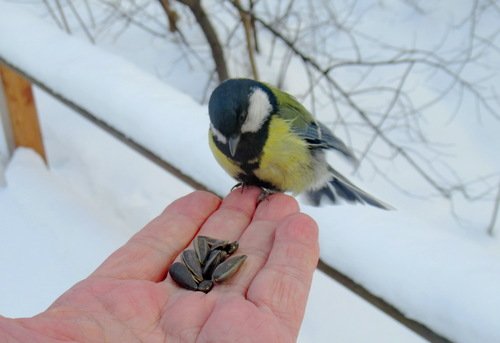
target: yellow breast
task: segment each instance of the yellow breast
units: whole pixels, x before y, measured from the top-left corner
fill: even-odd
[[[284,119],[276,117],[271,120],[269,128],[269,135],[263,150],[260,160],[259,168],[253,172],[259,178],[274,185],[278,188],[284,191],[290,191],[294,193],[300,193],[310,186],[314,181],[314,173],[312,163],[312,158],[306,142],[290,131],[290,127]]]
[[[277,117],[273,117],[269,125],[269,131],[268,138],[259,159],[259,167],[253,170],[253,174],[261,180],[273,185],[277,189],[284,191],[290,191],[294,193],[299,193],[310,187],[314,180],[315,174],[313,168],[313,163],[311,155],[306,142],[290,131],[290,127],[284,119]],[[239,175],[243,174],[244,170],[234,161],[228,157],[218,149],[211,134],[209,134],[209,145],[216,159],[228,174],[235,178]],[[240,145],[238,149],[244,149],[245,147]]]

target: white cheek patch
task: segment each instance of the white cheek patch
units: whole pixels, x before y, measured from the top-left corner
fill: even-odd
[[[256,88],[250,96],[249,99],[249,105],[247,117],[241,128],[241,132],[257,132],[262,126],[265,121],[270,115],[272,110],[272,106],[269,100],[268,96],[262,89]]]
[[[210,125],[210,129],[214,136],[220,143],[225,144],[227,143],[227,138],[211,124]]]

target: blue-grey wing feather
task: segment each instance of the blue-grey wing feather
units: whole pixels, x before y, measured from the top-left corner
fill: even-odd
[[[338,138],[323,124],[319,122],[314,122],[300,129],[300,132],[297,133],[306,140],[312,149],[332,149],[336,150],[340,152],[347,158],[353,162],[355,162],[356,158],[350,149]]]
[[[337,203],[339,198],[346,200],[347,202],[356,203],[368,204],[379,208],[388,210],[393,209],[391,206],[383,202],[359,188],[352,183],[345,177],[331,167],[328,167],[332,177],[330,181],[325,184],[322,188],[315,190],[311,190],[306,193],[307,198],[312,205],[319,206],[324,198],[329,199],[332,203]]]

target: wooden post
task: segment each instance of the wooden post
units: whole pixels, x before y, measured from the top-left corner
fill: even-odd
[[[0,79],[1,77],[0,91],[0,108],[0,115],[10,153],[17,147],[27,147],[35,150],[46,162],[46,157],[36,109],[32,91],[31,84],[28,80],[18,73],[4,64],[0,63]]]

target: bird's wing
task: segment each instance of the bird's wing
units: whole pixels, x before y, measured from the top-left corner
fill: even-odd
[[[299,133],[308,143],[311,148],[316,149],[334,149],[342,153],[345,157],[354,162],[357,160],[353,153],[345,144],[345,143],[335,136],[325,125],[320,122],[314,122],[309,125],[303,131]]]
[[[279,115],[286,120],[290,122],[294,132],[306,140],[309,145],[312,149],[333,149],[342,153],[345,157],[354,162],[356,159],[352,151],[323,124],[315,120],[310,112],[292,96],[274,87],[269,86],[277,97],[279,105]]]
[[[306,193],[307,199],[312,205],[317,206],[321,205],[322,201],[327,200],[337,203],[339,198],[346,200],[346,202],[368,204],[386,210],[391,210],[395,208],[385,203],[359,188],[338,172],[329,166],[329,170],[332,178],[320,188],[315,190],[310,190]]]

